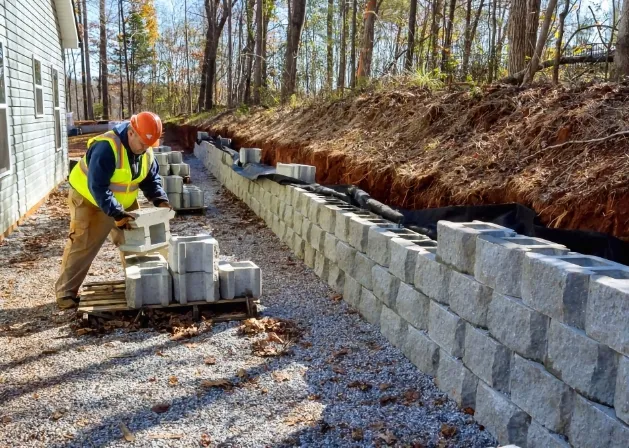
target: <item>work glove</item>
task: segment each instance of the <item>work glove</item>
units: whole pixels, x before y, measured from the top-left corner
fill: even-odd
[[[157,207],[168,208],[171,210],[173,210],[173,208],[169,202],[167,201],[163,201],[165,202],[160,202]]]
[[[129,222],[135,220],[135,217],[131,214],[127,212],[122,212],[117,218],[115,221],[115,224],[117,228],[122,230],[131,228]]]

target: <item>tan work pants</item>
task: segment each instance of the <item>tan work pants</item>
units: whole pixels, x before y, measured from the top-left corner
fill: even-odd
[[[69,238],[66,244],[63,256],[60,276],[56,283],[56,298],[76,297],[93,261],[109,234],[111,240],[117,247],[124,243],[124,235],[122,230],[116,228],[114,219],[108,216],[99,208],[91,203],[75,190],[70,188],[68,199],[71,217]],[[137,210],[139,207],[136,201],[127,211]],[[121,259],[124,267],[124,256],[121,252]]]

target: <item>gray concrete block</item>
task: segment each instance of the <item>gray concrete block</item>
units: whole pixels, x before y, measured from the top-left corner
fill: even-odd
[[[239,159],[242,166],[251,163],[257,164],[261,163],[261,159],[262,153],[261,149],[257,148],[241,148],[239,151]]]
[[[567,429],[574,403],[574,392],[564,383],[546,371],[543,365],[525,359],[515,354],[511,377],[511,399],[519,407],[547,428],[555,432],[562,433]]]
[[[348,275],[345,275],[344,283],[343,298],[348,304],[354,308],[358,308],[360,302],[362,287],[355,279]]]
[[[409,360],[424,373],[431,376],[436,376],[439,364],[439,359],[440,349],[425,333],[409,325],[407,331],[405,343],[402,348],[402,351]]]
[[[432,299],[444,304],[448,305],[450,300],[448,291],[451,273],[451,269],[447,266],[436,260],[436,255],[428,252],[422,252],[417,254],[415,271],[414,276],[414,283],[416,288]]]
[[[182,152],[178,151],[172,151],[168,153],[169,157],[169,164],[178,164],[182,163],[183,157],[181,156],[183,156]]]
[[[220,296],[220,290],[219,273],[218,270],[212,273],[200,272],[194,272],[182,274],[172,272],[173,286],[173,293],[175,301],[184,304],[194,302],[214,302],[219,300]]]
[[[164,183],[164,188],[167,193],[183,193],[183,178],[180,176],[162,176]]]
[[[488,325],[491,335],[500,342],[524,357],[541,362],[546,358],[547,336],[550,318],[526,306],[521,300],[494,292],[488,315]]]
[[[615,418],[613,409],[592,402],[583,397],[577,395],[575,400],[574,409],[568,433],[570,444],[575,448],[600,448],[604,447],[615,448],[627,448],[629,439],[629,426],[623,424],[622,422]]]
[[[315,166],[296,164],[288,164],[278,163],[276,167],[276,173],[282,175],[296,179],[301,180],[310,184],[315,183],[316,172],[316,168]]]
[[[272,213],[279,216],[279,214],[280,202],[278,197],[272,194],[270,196],[270,209]]]
[[[314,271],[318,277],[324,280],[328,278],[329,261],[325,256],[323,252],[316,251]]]
[[[374,295],[390,308],[396,309],[395,303],[400,283],[400,279],[392,275],[384,268],[378,265],[374,265],[372,269],[372,282]]]
[[[161,255],[156,254],[148,256],[131,256],[125,257],[125,296],[127,301],[127,305],[132,308],[140,308],[145,305],[159,305],[166,306],[172,301],[172,294],[171,277],[168,271],[166,259]]]
[[[337,212],[342,209],[326,201],[326,202],[320,205],[319,208],[318,222],[319,226],[329,233],[334,234],[336,226],[336,220]]]
[[[412,241],[398,236],[390,239],[389,244],[390,257],[389,266],[389,271],[398,278],[407,283],[412,284],[414,280],[417,258],[420,253],[428,253],[423,247],[419,246]]]
[[[465,338],[465,350],[463,358],[463,362],[473,373],[490,386],[495,389],[506,394],[509,394],[510,369],[512,357],[512,353],[508,348],[492,338],[487,331],[475,328],[471,325],[467,324]]]
[[[175,176],[183,176],[183,174],[181,174],[181,165],[184,165],[182,164],[171,164],[170,167],[170,173]]]
[[[342,241],[348,243],[350,242],[349,236],[350,226],[350,222],[353,217],[359,217],[366,218],[371,215],[367,212],[361,212],[354,210],[355,211],[346,210],[348,211],[339,210],[335,219],[335,229],[334,233],[337,238]]]
[[[319,213],[321,209],[326,203],[325,197],[315,194],[313,194],[309,199],[308,212],[307,216],[310,221],[314,224],[318,225],[319,219]]]
[[[154,153],[154,157],[160,167],[169,165],[169,155],[166,153]]]
[[[328,269],[328,277],[327,282],[330,287],[337,293],[342,294],[344,289],[344,283],[345,273],[335,264],[329,262]]]
[[[354,266],[356,254],[356,250],[344,242],[338,241],[336,247],[337,263],[340,269],[341,269],[347,274],[354,277]]]
[[[461,272],[468,274],[473,274],[476,254],[476,240],[479,235],[489,235],[501,237],[515,236],[515,232],[510,229],[493,224],[476,221],[469,223],[456,223],[445,221],[438,221],[438,244],[437,255],[440,260]]]
[[[293,228],[293,224],[294,208],[286,203],[282,217],[285,223],[288,227]]]
[[[311,238],[310,231],[313,225],[310,220],[305,217],[302,219],[301,237],[311,245],[310,240],[311,242]]]
[[[296,233],[301,236],[302,234],[302,228],[303,220],[304,218],[302,214],[298,212],[294,209],[293,218],[293,228]]]
[[[378,264],[385,267],[389,267],[390,257],[389,241],[397,235],[388,229],[377,226],[374,226],[368,229],[367,242],[367,248],[366,255]]]
[[[557,319],[568,325],[584,329],[590,277],[596,273],[602,275],[615,272],[625,271],[629,278],[629,268],[601,258],[577,254],[555,257],[532,253],[527,253],[524,263],[522,283],[522,298],[526,304],[552,318]]]
[[[487,327],[487,315],[492,297],[492,289],[475,280],[474,277],[454,271],[451,271],[448,289],[449,295],[449,306],[458,315],[476,326],[483,327]]]
[[[534,421],[532,421],[529,427],[527,441],[527,446],[533,448],[537,447],[542,448],[570,448],[569,443],[561,436],[555,433],[550,432],[540,424]]]
[[[183,208],[190,208],[190,191],[184,187],[184,190],[182,196],[182,204]]]
[[[162,177],[170,175],[171,171],[171,166],[168,164],[158,164],[159,174]]]
[[[476,403],[476,393],[478,382],[478,378],[464,366],[462,362],[452,357],[442,350],[440,350],[439,363],[435,382],[438,388],[444,392],[462,408],[470,407],[475,409]]]
[[[629,357],[621,356],[618,365],[616,382],[614,403],[616,415],[617,417],[629,425]]]
[[[338,240],[334,235],[329,233],[325,233],[324,238],[324,253],[327,259],[333,263],[337,263],[337,258],[336,247]]]
[[[371,291],[363,287],[361,291],[360,301],[358,307],[359,312],[362,317],[368,322],[375,326],[379,326],[380,322],[380,318],[382,307],[382,303],[375,297]]]
[[[235,297],[250,297],[257,298],[261,297],[262,284],[261,271],[257,265],[250,261],[243,261],[241,262],[230,262],[231,265],[234,270],[235,282]]]
[[[453,357],[460,358],[463,356],[465,345],[465,338],[466,326],[465,321],[455,314],[451,312],[445,307],[433,301],[430,301],[429,308],[428,333],[430,338],[434,341],[444,350]]]
[[[292,197],[292,204],[295,209],[296,210],[300,210],[303,198],[303,196],[306,192],[307,191],[303,189],[298,187],[291,187]]]
[[[565,255],[570,251],[564,246],[552,243],[543,239],[521,236],[501,238],[487,235],[479,235],[476,241],[476,255],[474,275],[478,281],[494,289],[499,293],[521,298],[521,283],[523,264],[526,252],[540,253],[547,255]]]
[[[168,200],[170,204],[173,208],[174,210],[178,210],[182,208],[183,206],[183,194],[179,193],[167,193]]]
[[[294,253],[299,259],[304,260],[305,258],[305,250],[306,244],[304,240],[298,235],[295,233],[293,237],[293,251]]]
[[[287,226],[286,225],[283,240],[287,246],[293,250],[294,233],[293,229]]]
[[[408,325],[397,313],[385,305],[382,305],[382,308],[380,318],[380,329],[382,334],[393,346],[400,348],[405,344]]]
[[[350,245],[360,252],[366,253],[368,246],[368,239],[369,229],[372,227],[377,227],[377,224],[369,220],[357,217],[352,217],[349,222],[349,231],[348,236]]]
[[[353,276],[358,280],[361,285],[371,291],[373,287],[372,280],[372,269],[375,263],[365,255],[359,252],[357,252],[355,256],[354,263]]]
[[[167,246],[170,239],[170,233],[169,220],[175,216],[175,212],[167,208],[150,207],[131,212],[136,219],[130,222],[131,229],[123,232],[125,243],[118,247],[122,252],[135,253],[146,253]]]
[[[179,163],[180,171],[180,175],[186,177],[186,176],[190,176],[190,167],[188,164],[184,163],[180,164]]]
[[[169,264],[171,271],[178,273],[195,272],[214,272],[218,270],[219,248],[217,240],[206,234],[192,236],[173,236],[169,244]]]
[[[219,274],[220,298],[229,300],[235,298],[235,273],[233,268],[230,263],[224,261],[220,261],[218,266]]]
[[[522,447],[527,447],[527,435],[530,423],[530,416],[514,404],[504,395],[494,390],[483,382],[479,382],[476,398],[475,417],[476,421],[486,427],[486,429],[496,437],[501,444],[515,444]]]
[[[601,277],[592,277],[589,284],[588,301],[586,309],[586,320],[585,325],[586,333],[592,338],[612,348],[625,356],[629,356],[629,328],[627,324],[629,320],[629,273],[618,271],[608,271]]]
[[[304,247],[304,262],[309,268],[314,269],[315,265],[315,261],[316,251],[309,243],[305,242]]]
[[[614,392],[618,362],[618,358],[615,352],[608,347],[591,339],[582,331],[565,325],[556,320],[551,320],[548,335],[548,352],[545,364],[548,370],[556,376],[585,396],[598,402],[611,406],[614,402]]]
[[[401,283],[398,289],[398,294],[396,298],[396,308],[399,315],[416,328],[422,330],[428,330],[429,304],[431,300],[410,286],[404,283]]]

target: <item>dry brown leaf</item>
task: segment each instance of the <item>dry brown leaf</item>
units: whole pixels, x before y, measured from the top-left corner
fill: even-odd
[[[157,440],[169,440],[167,439],[174,440],[182,439],[184,434],[164,433],[155,433],[157,434],[152,434],[148,435],[149,440],[150,439]]]
[[[380,421],[378,422],[376,422],[370,425],[370,428],[374,430],[378,430],[378,431],[383,429],[384,427],[384,423]]]
[[[94,330],[90,328],[81,328],[76,331],[77,336],[80,336],[93,332]]]
[[[267,337],[267,341],[268,340],[272,342],[276,342],[280,344],[284,344],[284,341],[274,332],[270,332]]]
[[[243,368],[241,368],[237,371],[236,376],[240,378],[245,378],[248,376],[247,371]]]
[[[301,346],[305,348],[309,348],[312,347],[313,344],[312,343],[307,341],[304,341],[300,343]]]
[[[343,375],[347,373],[347,370],[339,366],[333,366],[332,369],[332,371],[338,374],[343,374]]]
[[[39,399],[40,397],[41,396],[37,393],[34,393],[32,397],[35,399]]]
[[[185,343],[183,344],[186,348],[191,349],[193,349],[199,346],[198,345],[197,343]]]
[[[63,433],[63,438],[67,440],[72,440],[74,439],[74,435],[68,432],[64,434]]]
[[[88,425],[89,424],[89,420],[85,418],[80,418],[75,424],[80,427],[84,427]]]
[[[364,435],[363,430],[360,428],[357,428],[353,429],[351,434],[352,440],[357,441],[362,441],[364,437]]]
[[[156,377],[151,377],[147,380],[150,382],[155,382],[157,381]]]
[[[445,423],[443,423],[441,427],[440,433],[444,438],[449,439],[455,436],[457,432],[457,428],[453,426],[451,426]]]
[[[209,435],[205,433],[201,435],[200,444],[203,447],[209,447],[211,443],[211,439]]]
[[[46,349],[42,351],[42,353],[43,355],[54,354],[59,352],[59,349]]]
[[[343,298],[344,297],[340,294],[335,294],[330,297],[332,301],[336,302],[340,302]]]
[[[373,386],[372,385],[362,381],[354,381],[350,383],[349,382],[348,387],[353,388],[357,388],[361,390],[362,391],[366,391],[370,390]]]
[[[52,413],[51,418],[56,421],[62,418],[67,412],[67,410],[63,409],[59,409],[57,410],[56,410]]]
[[[379,389],[380,391],[384,391],[392,387],[392,385],[388,383],[383,383],[379,385]]]
[[[310,394],[308,397],[308,399],[312,401],[318,400],[322,397],[321,396],[320,394]]]
[[[123,434],[123,438],[128,442],[133,442],[135,441],[135,437],[134,435],[128,428],[123,422],[119,423],[119,428]]]
[[[347,348],[343,348],[343,349],[333,353],[333,358],[335,358],[337,359],[342,357],[350,353],[348,349]]]
[[[215,357],[207,357],[204,359],[204,363],[207,365],[215,365],[217,361]]]
[[[201,387],[208,389],[211,388],[221,388],[225,390],[231,389],[233,384],[229,381],[225,379],[219,379],[217,380],[205,380],[201,382]]]
[[[380,403],[383,407],[384,406],[388,404],[393,403],[397,401],[397,397],[389,395],[385,395],[380,398]]]
[[[417,390],[413,389],[408,389],[404,394],[404,400],[407,405],[415,402],[419,400],[420,396],[420,394]]]
[[[467,415],[472,415],[472,417],[475,413],[475,411],[474,409],[470,407],[467,407],[463,409],[463,413]]]
[[[158,414],[164,413],[168,411],[170,407],[170,404],[168,403],[158,403],[151,408],[152,411]]]
[[[289,374],[285,372],[279,371],[281,372],[273,372],[272,375],[276,382],[282,382],[289,381],[291,378]]]
[[[0,420],[3,424],[7,424],[12,422],[12,418],[9,416],[3,416]]]
[[[166,357],[169,355],[167,355],[161,351],[157,351],[156,354],[158,356],[162,357]]]
[[[377,435],[377,438],[380,439],[389,446],[394,444],[397,440],[396,436],[390,431],[386,431],[385,433],[381,433]]]
[[[174,386],[178,384],[178,379],[175,375],[171,375],[169,378],[169,382],[168,380],[170,386]]]

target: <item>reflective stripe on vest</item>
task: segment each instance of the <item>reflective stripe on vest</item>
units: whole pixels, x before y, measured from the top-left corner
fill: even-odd
[[[139,184],[112,183],[109,183],[109,189],[113,192],[121,192],[119,193],[133,192],[139,189]],[[89,171],[85,159],[81,159],[79,163],[81,171],[87,176]]]

